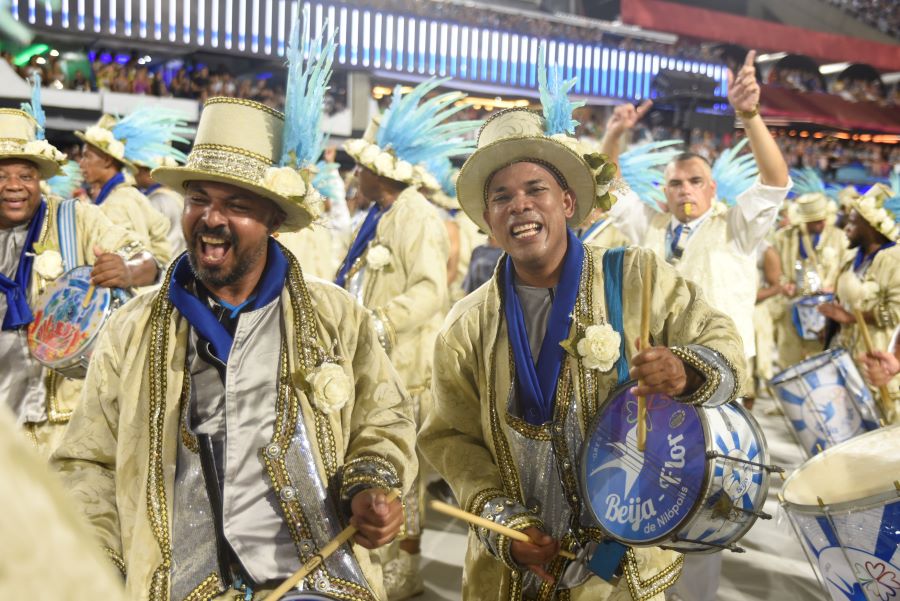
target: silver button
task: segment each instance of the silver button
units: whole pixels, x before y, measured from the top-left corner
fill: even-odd
[[[281,450],[280,446],[276,443],[271,443],[265,447],[265,451],[266,455],[271,459],[277,459],[281,454]]]
[[[295,488],[290,486],[287,486],[281,490],[280,495],[281,500],[286,501],[290,501],[296,498],[297,492]]]
[[[314,586],[316,590],[322,592],[329,591],[330,585],[328,578],[324,576],[320,576],[320,577],[316,579]]]

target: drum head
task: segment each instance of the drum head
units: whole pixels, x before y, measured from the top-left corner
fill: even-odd
[[[647,398],[649,419],[646,450],[642,453],[637,450],[637,400],[630,391],[633,382],[622,386],[604,405],[582,449],[581,480],[584,497],[597,523],[606,534],[628,544],[649,545],[669,537],[688,517],[704,490],[706,477],[706,447],[703,423],[696,408],[659,394]]]
[[[87,352],[100,330],[110,309],[111,297],[109,289],[98,287],[90,288],[91,266],[83,266],[71,270],[54,281],[36,301],[35,320],[29,325],[27,338],[30,351],[39,362],[51,368],[59,368],[78,363],[82,355]],[[90,299],[84,304],[89,290],[91,290]]]
[[[884,494],[895,494],[894,481],[900,479],[897,467],[900,450],[900,425],[893,425],[864,434],[830,448],[810,459],[788,477],[784,485],[782,494],[786,502],[796,505],[817,507],[818,497],[831,506],[858,501]]]

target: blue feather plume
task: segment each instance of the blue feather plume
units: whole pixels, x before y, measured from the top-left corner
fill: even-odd
[[[900,173],[895,169],[893,169],[890,174],[889,179],[889,184],[892,190],[895,195],[900,195]]]
[[[315,164],[321,153],[325,142],[325,134],[321,131],[322,111],[325,96],[331,76],[337,28],[333,30],[324,43],[320,36],[311,41],[309,6],[304,5],[302,35],[299,23],[295,23],[291,33],[287,54],[288,73],[285,102],[285,124],[280,165],[306,168]],[[329,28],[327,20],[323,26],[323,32]],[[308,58],[303,57],[308,51]]]
[[[680,146],[684,143],[678,138],[647,143],[636,146],[621,154],[618,161],[621,177],[642,201],[658,211],[667,202],[662,187],[665,182],[664,174],[666,165],[683,151]]]
[[[712,167],[712,176],[717,185],[717,194],[719,199],[729,206],[735,205],[738,196],[753,185],[758,175],[758,169],[753,153],[748,153],[738,156],[748,142],[748,138],[744,138],[734,146],[723,151]]]
[[[30,103],[22,103],[20,108],[34,118],[37,123],[36,140],[45,140],[45,133],[46,115],[42,107],[41,98],[41,77],[39,73],[34,73],[31,78],[32,88],[31,100]]]
[[[338,164],[324,161],[317,162],[317,171],[312,181],[313,187],[323,196],[332,200],[343,201],[346,193],[342,178],[340,177]]]
[[[160,157],[170,157],[182,164],[187,160],[184,153],[172,146],[172,142],[190,143],[185,136],[193,134],[194,129],[188,126],[182,114],[173,110],[156,107],[140,107],[129,115],[117,121],[111,128],[114,137],[123,143],[125,148],[124,156],[126,160],[146,165],[156,165]]]
[[[51,193],[64,199],[72,198],[74,193],[83,183],[83,174],[79,166],[76,162],[70,161],[62,166],[62,173],[47,180]]]
[[[560,134],[574,135],[575,129],[580,123],[572,117],[573,110],[584,105],[585,101],[573,102],[568,101],[568,94],[573,88],[578,78],[562,81],[562,70],[559,65],[548,66],[546,59],[546,42],[542,42],[539,47],[538,72],[540,100],[542,105],[545,122],[545,134],[549,136]]]
[[[457,171],[454,167],[450,159],[444,156],[435,157],[424,164],[426,168],[436,179],[439,183],[444,194],[451,198],[456,198],[457,194],[455,180],[454,176]]]
[[[395,157],[415,165],[437,156],[454,156],[471,153],[475,145],[474,139],[463,139],[464,135],[474,130],[481,123],[477,121],[459,121],[445,122],[464,107],[455,103],[465,96],[457,91],[437,95],[430,99],[420,103],[428,93],[450,80],[431,78],[417,86],[407,94],[403,94],[401,85],[395,87],[390,105],[382,116],[376,136],[376,144],[382,149],[392,151]]]
[[[793,196],[799,196],[805,194],[816,193],[820,193],[824,194],[833,200],[837,199],[838,194],[841,188],[834,184],[825,182],[817,170],[809,167],[799,169],[790,169],[790,176],[793,183],[790,193]]]

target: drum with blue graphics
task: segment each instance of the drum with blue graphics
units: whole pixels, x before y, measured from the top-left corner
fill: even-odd
[[[778,374],[770,381],[773,397],[779,400],[785,415],[798,441],[809,457],[823,450],[879,427],[880,415],[872,395],[847,352],[841,348],[815,355]]]
[[[819,306],[834,299],[834,295],[829,293],[805,296],[795,301],[792,305],[792,320],[798,334],[802,339],[812,341],[819,340],[819,335],[825,328],[827,321],[825,315],[818,311]]]
[[[609,536],[630,546],[661,546],[684,552],[711,552],[723,549],[742,550],[735,543],[748,531],[758,517],[770,518],[761,511],[767,493],[770,471],[780,469],[768,466],[768,451],[762,431],[749,413],[736,404],[707,407],[688,405],[662,395],[648,397],[647,445],[644,453],[637,449],[637,401],[629,389],[633,382],[619,389],[604,405],[582,450],[581,481],[584,497],[599,527]]]
[[[833,601],[894,601],[900,598],[900,489],[898,463],[900,452],[900,426],[891,426],[867,433],[829,449],[808,460],[785,481],[781,498],[783,508],[823,588]]]

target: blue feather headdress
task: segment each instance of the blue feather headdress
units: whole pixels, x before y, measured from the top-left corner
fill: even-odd
[[[833,183],[825,183],[817,169],[806,167],[800,169],[795,168],[790,170],[790,176],[793,183],[790,194],[794,196],[799,196],[804,194],[819,193],[824,194],[832,200],[836,200],[841,188]]]
[[[311,40],[309,6],[305,5],[303,11],[303,23],[301,36],[299,23],[295,24],[292,30],[287,53],[288,72],[285,102],[285,126],[283,136],[283,147],[280,166],[289,166],[300,169],[307,169],[315,165],[323,149],[326,137],[321,127],[324,99],[332,73],[336,28],[323,43],[321,37]],[[321,29],[325,32],[328,28],[327,20]],[[309,58],[303,58],[307,52]]]
[[[455,168],[449,158],[445,157],[437,157],[427,162],[425,166],[438,183],[439,187],[431,191],[431,200],[440,207],[451,210],[459,209],[459,204],[457,198],[456,179],[460,170]]]
[[[183,115],[179,112],[158,107],[141,107],[121,119],[105,114],[97,124],[89,128],[84,132],[76,132],[76,136],[103,151],[124,164],[134,169],[138,166],[156,166],[165,157],[169,157],[182,164],[186,159],[185,154],[173,146],[172,142],[189,143],[187,136],[192,135],[195,130],[187,125]]]
[[[563,81],[562,76],[562,68],[557,65],[549,66],[546,61],[546,43],[542,42],[539,47],[539,60],[538,69],[539,91],[545,126],[545,134],[549,136],[560,134],[574,135],[579,122],[571,117],[575,109],[584,106],[585,101],[573,102],[569,101],[568,94],[574,87],[578,77]]]
[[[665,167],[677,156],[683,152],[680,146],[684,143],[678,138],[641,144],[630,149],[619,156],[619,165],[621,177],[643,202],[655,210],[660,212],[667,202],[662,187],[665,181]]]
[[[316,165],[316,172],[312,182],[313,187],[323,196],[332,200],[342,202],[345,200],[346,192],[344,184],[339,172],[339,164],[323,161],[319,161]]]
[[[459,92],[442,93],[425,100],[427,95],[449,80],[432,78],[420,84],[404,95],[401,85],[395,86],[390,105],[381,117],[374,120],[372,125],[378,129],[372,133],[372,126],[364,138],[348,141],[344,149],[360,164],[380,175],[411,185],[419,186],[423,185],[436,190],[439,184],[423,165],[428,161],[439,158],[469,154],[474,148],[474,140],[464,137],[473,132],[480,122],[464,120],[451,122],[447,120],[465,107],[457,102],[466,96]]]
[[[72,198],[75,192],[83,183],[83,174],[78,164],[71,161],[62,166],[62,173],[47,180],[46,182],[51,193],[64,199]]]
[[[42,107],[41,98],[41,77],[39,73],[34,73],[31,77],[32,90],[30,103],[21,103],[21,109],[32,117],[38,125],[35,134],[36,140],[45,140],[45,135],[46,115]]]
[[[758,168],[753,153],[740,154],[748,142],[748,138],[744,138],[732,147],[723,151],[712,167],[712,178],[716,182],[718,198],[728,206],[734,206],[739,195],[751,187],[758,176]]]

